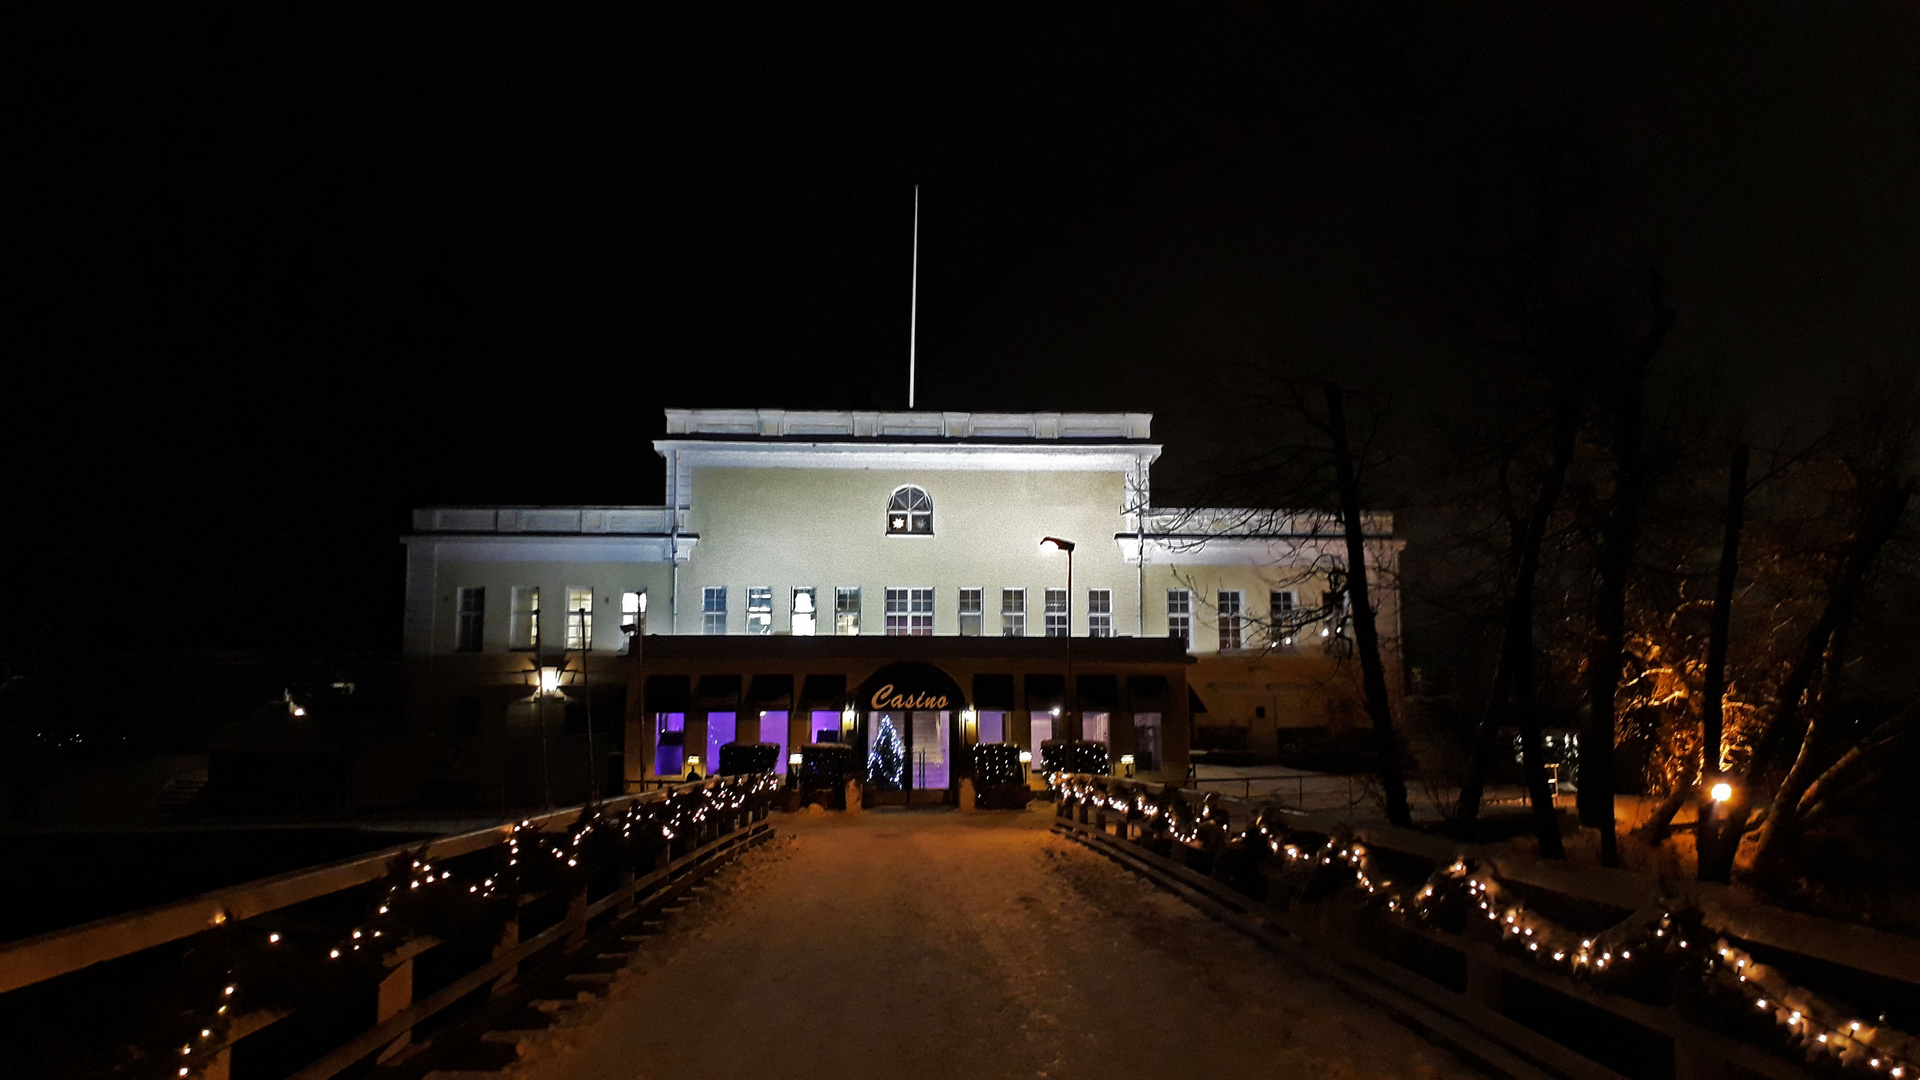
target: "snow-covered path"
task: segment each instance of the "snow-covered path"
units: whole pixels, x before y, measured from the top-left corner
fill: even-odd
[[[628,1080],[675,1077],[889,1078],[1106,1077],[1464,1077],[1477,1075],[1446,1053],[1086,850],[1050,834],[1050,806],[1020,814],[901,810],[774,818],[781,838],[742,861],[637,954],[606,999],[583,1009],[527,1047],[513,1075],[557,1080]]]

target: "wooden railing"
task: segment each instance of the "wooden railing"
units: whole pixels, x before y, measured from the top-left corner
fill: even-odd
[[[1658,880],[1621,870],[1582,868],[1337,814],[1314,814],[1110,777],[1053,777],[1061,830],[1170,888],[1442,1041],[1497,1075],[1517,1077],[1799,1077],[1847,1075],[1913,1078],[1919,1042],[1898,1029],[1920,1004],[1920,940],[1768,906],[1723,885]],[[1621,928],[1642,929],[1671,974],[1668,986],[1596,976],[1595,966],[1626,964],[1594,942],[1628,940]],[[1591,955],[1556,956],[1531,950],[1536,921],[1543,940],[1566,931],[1537,912],[1585,920]],[[1457,928],[1412,908],[1438,898],[1436,886],[1468,901]],[[1319,886],[1301,886],[1323,868]]]
[[[191,949],[203,936],[238,933],[291,948],[300,933],[308,949],[326,949],[327,933],[339,935],[332,959],[362,936],[349,913],[376,902],[383,882],[390,895],[403,879],[480,896],[482,887],[510,886],[494,947],[451,973],[440,963],[425,994],[415,995],[416,964],[446,944],[430,934],[413,934],[382,946],[375,983],[344,981],[348,994],[365,992],[373,999],[372,1024],[316,1049],[290,1067],[238,1071],[321,1080],[373,1063],[382,1075],[419,1075],[450,1048],[562,976],[570,961],[679,895],[716,867],[771,834],[765,819],[773,785],[764,777],[723,777],[566,809],[210,892],[193,898],[0,945],[0,1012],[62,983],[119,979],[118,965]],[[226,1080],[235,1070],[235,1049],[288,1018],[290,1009],[228,985],[229,1000],[208,1004],[209,1025],[168,1046],[132,1047],[130,1056],[104,1064],[119,1074]],[[526,868],[487,870],[558,851],[563,859],[595,828],[607,830],[595,852],[652,852],[649,865],[591,864],[552,889],[520,891]],[[634,828],[657,828],[660,838],[649,847],[636,844]],[[120,1038],[113,1016],[101,1016],[101,1039]],[[16,1062],[33,1060],[30,1049],[17,1047],[9,1055]],[[416,1041],[412,1034],[431,1020],[432,1035]],[[468,870],[456,881],[447,866]],[[616,848],[612,832],[625,829]]]

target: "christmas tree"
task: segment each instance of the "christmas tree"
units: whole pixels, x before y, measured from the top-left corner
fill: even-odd
[[[901,790],[903,786],[905,755],[900,736],[893,726],[891,718],[883,715],[880,721],[880,726],[873,739],[869,760],[869,784],[879,790]]]

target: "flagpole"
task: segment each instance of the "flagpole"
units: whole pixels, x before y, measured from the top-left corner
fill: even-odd
[[[914,204],[910,328],[908,405],[910,410],[915,407],[917,363],[917,281],[918,251],[919,187],[916,183],[914,187]]]

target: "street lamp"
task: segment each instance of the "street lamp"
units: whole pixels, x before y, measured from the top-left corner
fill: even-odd
[[[1071,649],[1072,634],[1071,617],[1073,590],[1073,553],[1076,546],[1074,542],[1056,537],[1049,536],[1042,539],[1041,547],[1048,550],[1063,551],[1067,557],[1067,571],[1065,617],[1065,656],[1068,721],[1072,739],[1079,737],[1080,720],[1077,697],[1077,689],[1072,668]]]

